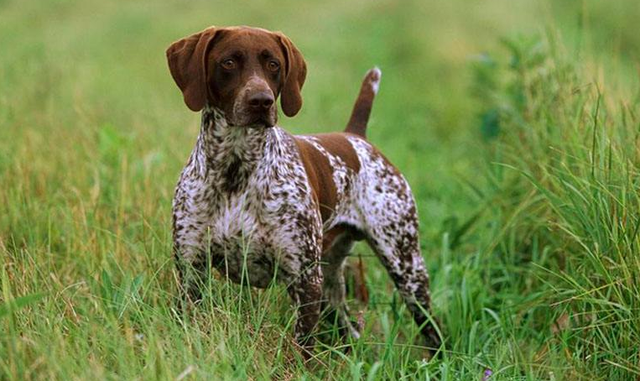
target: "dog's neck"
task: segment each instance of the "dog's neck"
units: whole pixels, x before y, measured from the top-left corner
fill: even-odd
[[[213,107],[206,106],[202,112],[201,127],[196,148],[196,154],[206,170],[208,176],[212,176],[214,181],[224,190],[232,192],[237,190],[243,186],[248,178],[253,172],[264,153],[267,142],[273,133],[272,128],[261,128],[234,126],[228,124],[223,112]]]

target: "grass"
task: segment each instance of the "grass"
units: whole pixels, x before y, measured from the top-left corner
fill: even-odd
[[[265,2],[145,1],[0,1],[0,379],[368,379],[480,380],[489,368],[492,380],[630,380],[640,378],[640,122],[636,57],[640,43],[635,26],[639,10],[634,1],[518,2],[504,0],[432,2],[298,1]],[[357,248],[367,263],[366,282],[372,297],[368,305],[350,302],[366,326],[361,340],[348,342],[352,350],[344,354],[338,341],[317,346],[317,360],[305,365],[292,343],[292,311],[285,291],[277,286],[262,291],[239,287],[216,277],[210,280],[203,305],[182,315],[173,310],[176,287],[170,244],[170,203],[176,179],[193,145],[198,129],[198,116],[187,111],[164,62],[164,50],[173,40],[209,25],[249,24],[285,31],[305,54],[309,68],[302,111],[295,119],[281,119],[281,124],[294,133],[333,131],[344,127],[362,75],[375,64],[385,73],[369,130],[370,139],[405,173],[414,190],[421,214],[422,248],[431,272],[435,311],[444,324],[445,348],[441,360],[426,361],[417,343],[417,332],[385,273],[363,245]]]

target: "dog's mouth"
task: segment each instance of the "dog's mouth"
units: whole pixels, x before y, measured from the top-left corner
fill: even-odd
[[[234,112],[230,113],[231,118],[227,118],[228,126],[248,128],[268,128],[276,126],[277,117],[274,109],[262,112]]]
[[[275,124],[271,117],[264,115],[253,117],[247,125],[247,127],[252,128],[270,128],[274,126]]]

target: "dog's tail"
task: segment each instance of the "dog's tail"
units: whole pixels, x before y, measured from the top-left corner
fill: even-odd
[[[382,74],[379,68],[375,67],[367,72],[361,86],[360,92],[353,108],[350,119],[344,132],[346,132],[358,135],[362,137],[366,137],[366,129],[375,96],[378,92],[381,76]]]

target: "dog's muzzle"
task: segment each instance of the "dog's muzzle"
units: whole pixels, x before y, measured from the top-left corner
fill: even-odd
[[[275,113],[274,106],[275,100],[272,93],[269,89],[268,91],[261,91],[253,92],[247,97],[246,102],[247,103],[246,108],[250,116],[250,125],[263,125],[266,127],[272,127],[275,123]]]
[[[273,92],[266,82],[262,78],[256,77],[252,77],[239,94],[234,106],[234,124],[239,126],[256,127],[273,127],[276,123],[277,119],[277,115],[275,102],[276,98]]]

